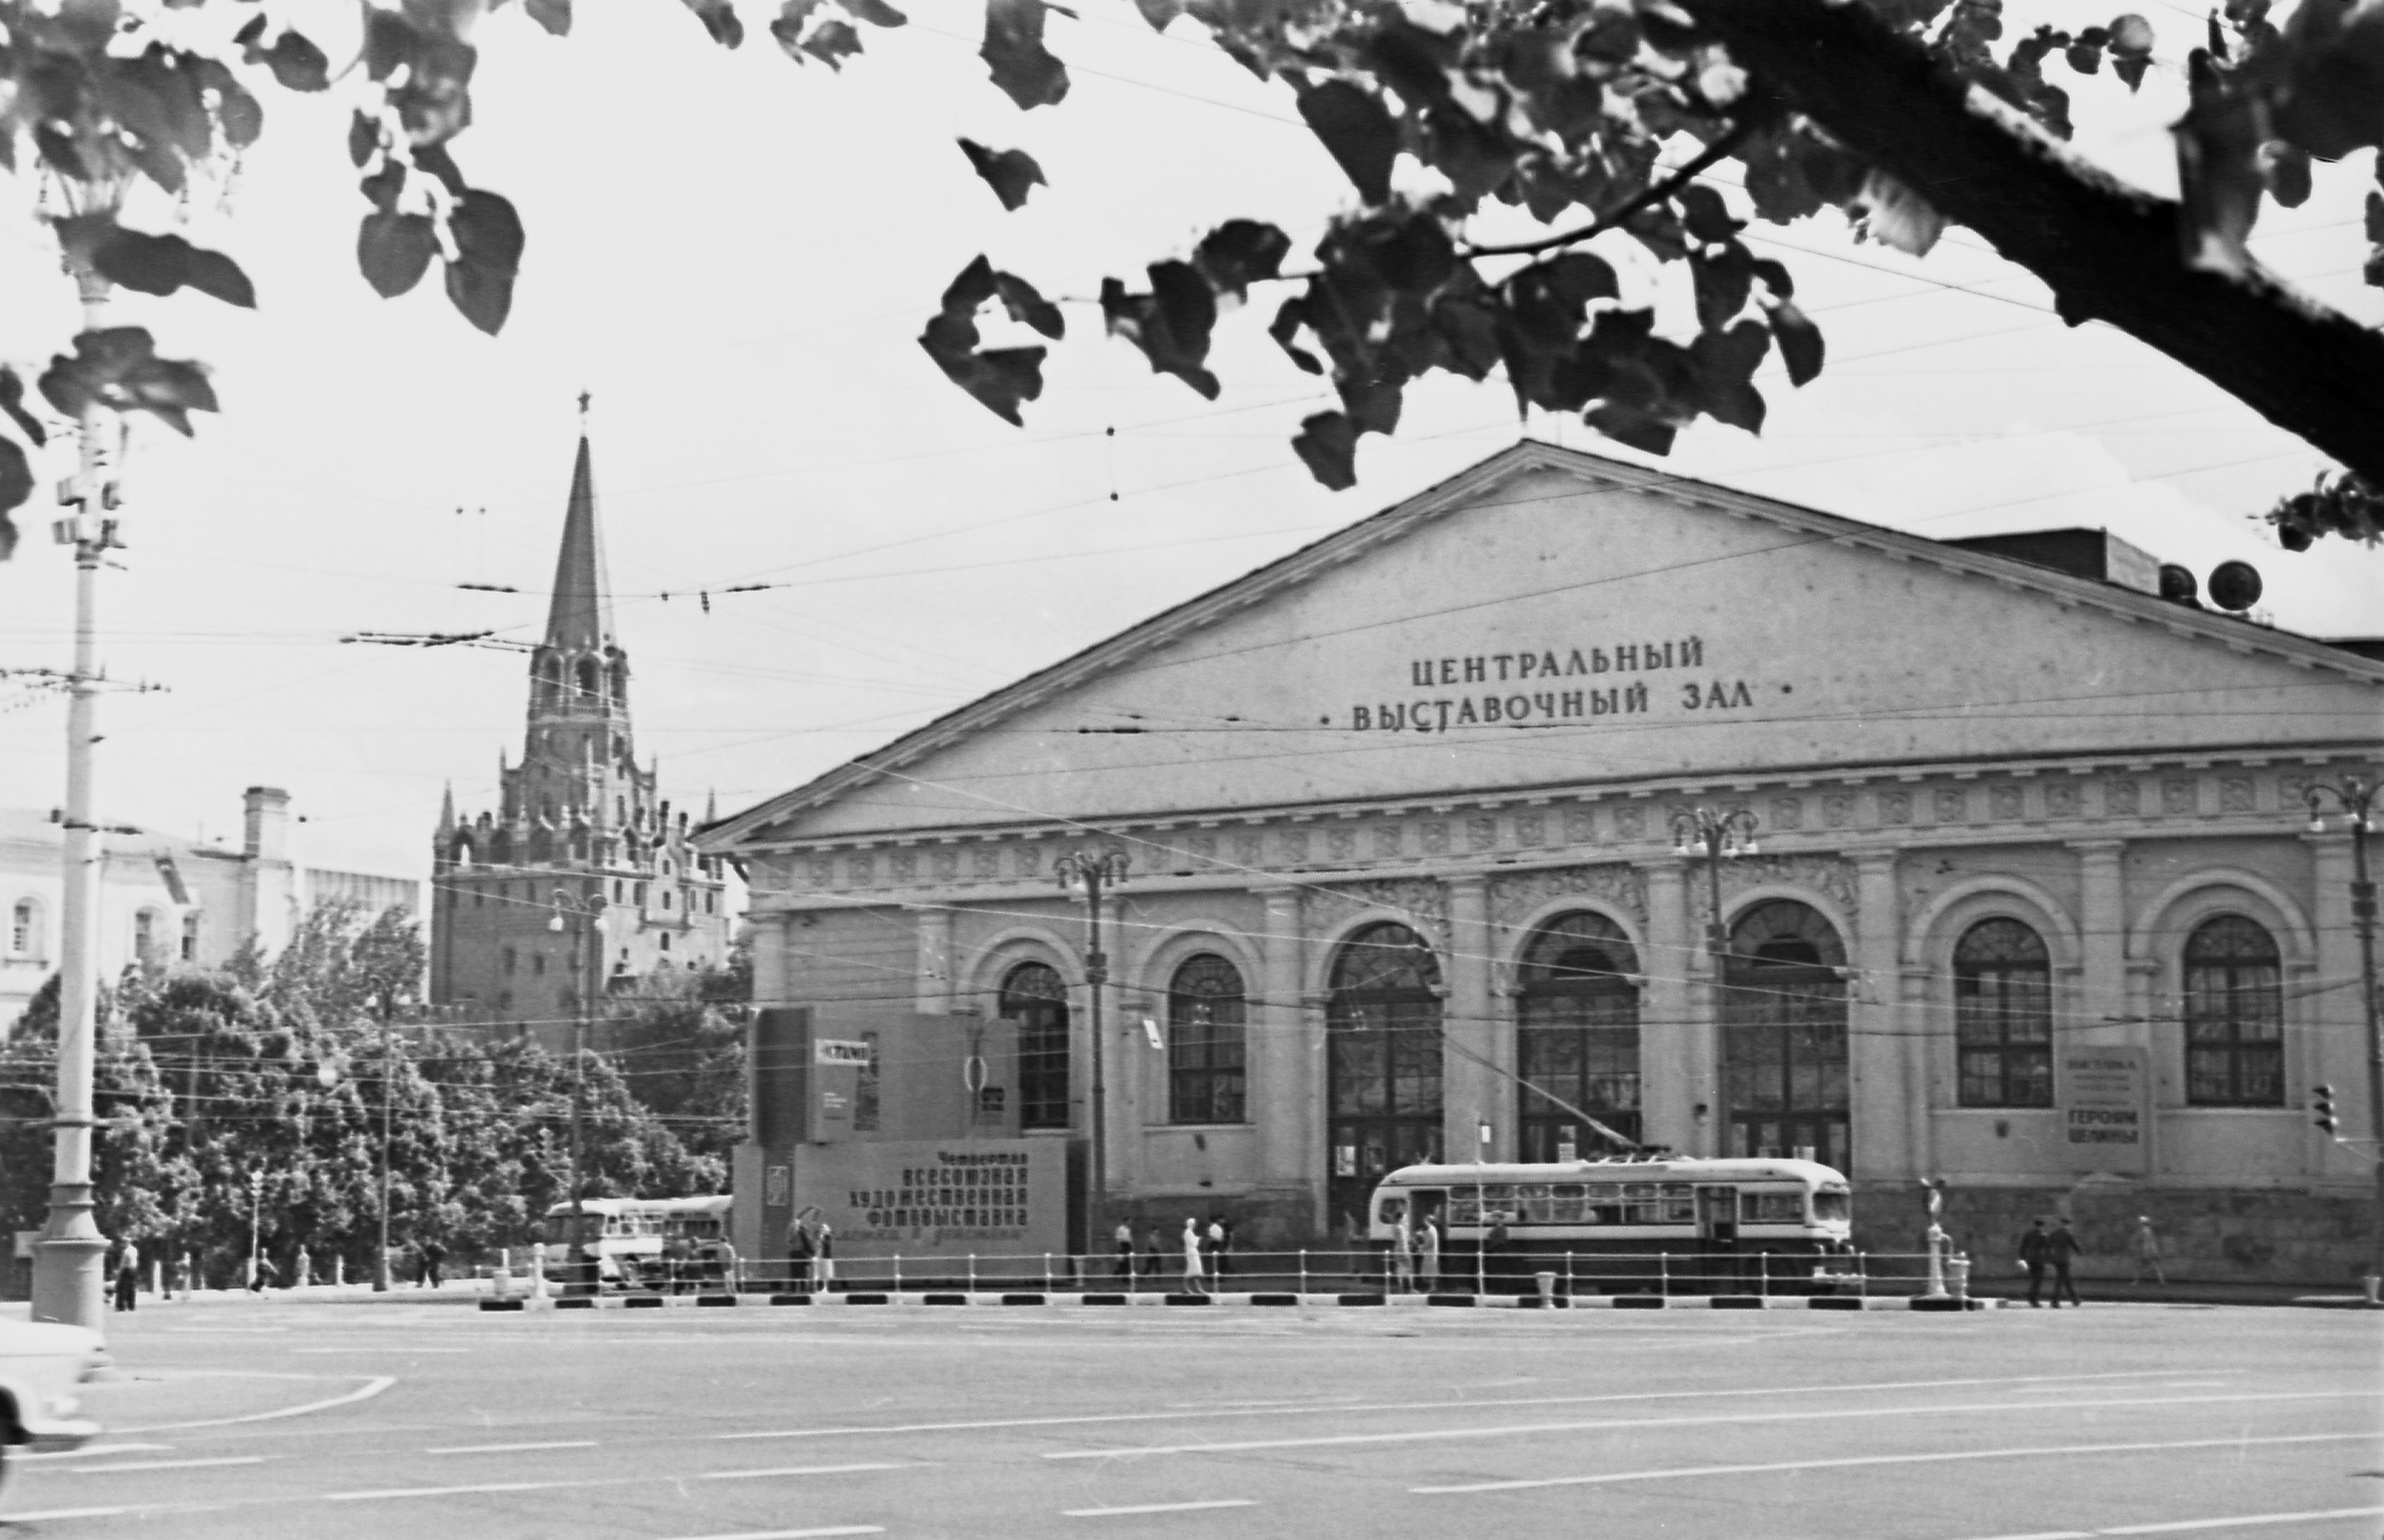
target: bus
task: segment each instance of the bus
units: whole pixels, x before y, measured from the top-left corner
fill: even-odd
[[[606,1198],[558,1202],[548,1210],[541,1238],[547,1244],[546,1271],[550,1281],[568,1282],[570,1249],[576,1242],[583,1245],[595,1261],[598,1287],[627,1289],[648,1287],[668,1275],[667,1259],[675,1254],[689,1256],[716,1268],[726,1256],[726,1222],[732,1200],[726,1194],[671,1199]]]
[[[1460,1279],[1495,1275],[1516,1279],[1561,1261],[1566,1280],[1586,1280],[1611,1292],[1660,1291],[1675,1287],[1725,1288],[1753,1281],[1835,1285],[1838,1259],[1851,1255],[1851,1191],[1844,1174],[1807,1159],[1708,1159],[1667,1156],[1534,1164],[1410,1165],[1387,1174],[1372,1196],[1367,1236],[1391,1250],[1400,1229],[1431,1219],[1441,1232],[1443,1273]],[[1485,1248],[1493,1226],[1504,1224],[1505,1246]]]

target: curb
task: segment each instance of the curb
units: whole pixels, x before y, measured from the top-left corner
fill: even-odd
[[[478,1302],[481,1312],[600,1311],[747,1307],[753,1308],[905,1309],[1034,1307],[1260,1307],[1412,1309],[1468,1308],[1587,1312],[1633,1310],[1804,1311],[1964,1313],[2005,1308],[2007,1300],[1976,1298],[1877,1296],[1633,1295],[1559,1297],[1545,1301],[1536,1294],[1515,1295],[1257,1292],[1245,1294],[1121,1293],[1096,1291],[940,1291],[915,1293],[861,1291],[821,1294],[615,1295],[592,1297],[484,1299]]]

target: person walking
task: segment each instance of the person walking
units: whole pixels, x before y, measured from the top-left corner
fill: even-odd
[[[2140,1215],[2132,1242],[2134,1271],[2132,1282],[2139,1284],[2145,1282],[2145,1273],[2150,1272],[2154,1282],[2166,1285],[2159,1238],[2148,1215]]]
[[[807,1226],[799,1221],[792,1226],[788,1250],[789,1283],[791,1291],[799,1296],[812,1293],[814,1244]]]
[[[118,1312],[130,1312],[136,1309],[140,1254],[136,1244],[128,1238],[119,1250],[114,1280],[114,1307]]]
[[[1497,1287],[1492,1280],[1504,1278],[1508,1268],[1507,1254],[1510,1248],[1511,1238],[1505,1214],[1492,1215],[1492,1222],[1482,1244],[1477,1284],[1484,1293],[1488,1293]]]
[[[2057,1309],[2065,1293],[2074,1308],[2082,1308],[2082,1302],[2077,1291],[2071,1271],[2072,1259],[2082,1253],[2082,1247],[2072,1231],[2067,1217],[2059,1218],[2050,1239],[2050,1259],[2054,1273],[2053,1307]]]
[[[1398,1293],[1413,1292],[1416,1253],[1415,1234],[1403,1209],[1393,1227],[1389,1250],[1390,1285],[1392,1291]]]
[[[1441,1238],[1436,1222],[1431,1214],[1424,1214],[1415,1227],[1416,1262],[1423,1290],[1428,1294],[1437,1292],[1439,1284]]]
[[[821,1223],[816,1242],[816,1267],[819,1289],[824,1292],[833,1292],[835,1288],[836,1264],[834,1260],[832,1229],[827,1224]]]
[[[1112,1237],[1115,1257],[1113,1275],[1118,1279],[1130,1279],[1134,1271],[1134,1238],[1130,1223],[1121,1220],[1115,1227]]]
[[[2018,1250],[2019,1262],[2026,1270],[2029,1279],[2028,1303],[2033,1308],[2042,1308],[2041,1293],[2052,1255],[2053,1238],[2047,1233],[2043,1218],[2033,1220],[2031,1228],[2020,1238]],[[2056,1293],[2055,1309],[2059,1301]]]
[[[434,1241],[425,1241],[418,1248],[419,1269],[416,1287],[439,1289],[442,1281],[441,1267],[445,1256],[444,1250]]]
[[[1213,1274],[1220,1282],[1230,1273],[1231,1235],[1230,1227],[1224,1224],[1221,1216],[1212,1215],[1207,1228],[1208,1251],[1211,1259]]]
[[[1186,1294],[1206,1295],[1208,1291],[1202,1255],[1202,1238],[1197,1218],[1186,1217],[1181,1238],[1184,1270],[1184,1290]]]
[[[1158,1278],[1163,1271],[1164,1245],[1160,1227],[1155,1224],[1147,1226],[1144,1240],[1143,1275]]]

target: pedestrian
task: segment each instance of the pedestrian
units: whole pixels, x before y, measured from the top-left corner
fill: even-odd
[[[1436,1292],[1439,1286],[1441,1237],[1435,1219],[1428,1214],[1421,1217],[1415,1228],[1416,1261],[1423,1289],[1427,1294]]]
[[[814,1245],[808,1227],[798,1220],[792,1226],[788,1248],[789,1283],[792,1293],[807,1296],[812,1291]]]
[[[2071,1259],[2082,1253],[2082,1247],[2072,1231],[2067,1217],[2058,1219],[2050,1239],[2051,1251],[2050,1258],[2055,1275],[2053,1305],[2056,1310],[2065,1293],[2074,1308],[2083,1308],[2071,1274]]]
[[[1202,1238],[1197,1219],[1187,1216],[1181,1238],[1184,1270],[1184,1290],[1186,1294],[1204,1295],[1208,1293],[1201,1249]]]
[[[2144,1282],[2144,1275],[2148,1270],[2156,1283],[2166,1285],[2159,1238],[2148,1215],[2140,1215],[2133,1238],[2134,1274],[2132,1281],[2138,1284]]]
[[[123,1243],[118,1258],[117,1270],[114,1275],[114,1304],[117,1311],[126,1312],[135,1311],[140,1255],[136,1244],[129,1239]]]
[[[1163,1270],[1164,1244],[1160,1227],[1154,1223],[1147,1227],[1144,1239],[1143,1275],[1159,1277]]]
[[[1484,1294],[1491,1291],[1490,1278],[1504,1278],[1507,1269],[1507,1254],[1511,1239],[1505,1214],[1493,1214],[1491,1225],[1482,1244],[1481,1264],[1478,1270],[1477,1283]]]
[[[1416,1250],[1415,1235],[1403,1207],[1395,1201],[1387,1206],[1398,1208],[1392,1232],[1389,1248],[1390,1285],[1394,1292],[1402,1293],[1412,1292],[1414,1286]]]
[[[1221,1281],[1230,1273],[1231,1231],[1220,1216],[1212,1215],[1207,1228],[1208,1251],[1212,1261],[1213,1275]]]
[[[252,1293],[261,1294],[270,1282],[278,1278],[279,1270],[268,1256],[259,1252],[253,1260],[253,1269],[249,1288]]]
[[[2031,1228],[2021,1237],[2018,1245],[2018,1260],[2027,1272],[2029,1279],[2028,1303],[2033,1308],[2042,1308],[2041,1292],[2052,1254],[2052,1237],[2047,1233],[2043,1218],[2033,1220]],[[2055,1309],[2059,1301],[2056,1294]]]
[[[442,1283],[441,1268],[445,1256],[444,1250],[433,1240],[421,1243],[418,1252],[419,1267],[417,1281],[418,1286],[437,1289]]]
[[[1113,1275],[1120,1279],[1130,1279],[1133,1274],[1135,1250],[1134,1238],[1130,1223],[1122,1219],[1114,1228],[1112,1238],[1115,1254]]]
[[[816,1268],[820,1290],[832,1293],[835,1289],[836,1265],[834,1261],[832,1229],[827,1224],[821,1223],[816,1243]]]

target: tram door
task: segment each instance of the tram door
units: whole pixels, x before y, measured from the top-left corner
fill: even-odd
[[[1732,1186],[1700,1186],[1695,1189],[1695,1210],[1699,1239],[1720,1250],[1735,1243],[1738,1231],[1738,1189]]]

